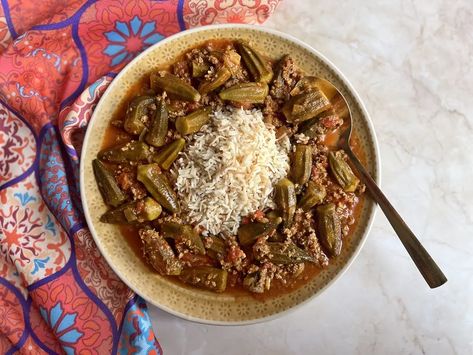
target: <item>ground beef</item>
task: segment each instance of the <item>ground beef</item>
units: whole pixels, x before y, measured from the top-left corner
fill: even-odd
[[[206,62],[206,57],[207,57],[209,53],[208,49],[204,48],[195,48],[185,54],[186,57],[190,62],[195,61],[201,64]]]
[[[327,156],[328,150],[324,145],[320,145],[313,146],[313,164],[310,179],[315,182],[319,184],[325,185],[328,178],[328,160]]]
[[[195,254],[188,250],[182,250],[184,251],[179,252],[178,257],[179,261],[183,264],[184,267],[189,267],[210,266],[214,266],[214,264],[212,260],[209,256],[205,255]],[[176,243],[176,248],[180,248],[177,245]]]
[[[299,134],[295,134],[294,137],[296,141],[296,143],[301,144],[308,144],[310,140],[310,137],[308,137],[301,133],[297,133]]]
[[[274,278],[278,280],[283,284],[288,284],[288,282],[298,276],[304,271],[305,267],[304,263],[298,263],[296,264],[280,265],[276,268],[274,276]]]
[[[182,264],[175,256],[171,247],[159,233],[152,229],[140,229],[139,234],[143,244],[143,253],[145,258],[150,265],[162,274],[177,274],[182,268]]]
[[[247,276],[244,278],[243,283],[244,287],[250,291],[256,293],[262,293],[267,290],[269,290],[271,286],[271,282],[274,277],[277,270],[276,266],[269,262],[267,262],[260,265],[251,264],[247,270]]]
[[[318,117],[318,118],[320,125],[327,129],[328,130],[334,130],[343,125],[343,119],[338,116],[333,109],[321,113]]]
[[[318,239],[314,230],[306,233],[306,238],[304,242],[305,244],[305,249],[316,259],[316,263],[321,267],[325,267],[328,266],[329,260],[328,256],[324,252],[322,249]]]
[[[258,260],[265,260],[270,253],[270,250],[268,245],[266,241],[267,241],[267,237],[262,237],[257,240],[254,244],[252,248],[253,256]]]
[[[126,193],[134,200],[142,199],[147,196],[147,192],[145,187],[136,179],[136,171],[133,167],[127,166],[119,166],[117,170],[115,170],[115,177],[120,188]]]
[[[327,194],[326,199],[327,203],[334,203],[336,206],[336,210],[341,222],[343,235],[346,236],[349,231],[349,226],[353,224],[355,220],[352,214],[353,208],[357,204],[359,200],[358,196],[354,193],[349,192],[345,192],[339,185],[334,183],[328,180],[326,186]]]
[[[171,100],[168,100],[167,105],[169,116],[169,117],[172,121],[178,117],[186,115],[191,112],[200,107],[201,105],[202,104],[198,103],[182,100],[175,99]]]
[[[305,212],[299,209],[295,213],[293,225],[289,228],[284,229],[283,234],[291,241],[303,249],[307,251],[316,259],[316,263],[321,267],[327,267],[329,259],[322,249],[316,235],[315,224],[315,219],[313,211]]]
[[[201,101],[204,106],[208,106],[212,107],[213,112],[214,111],[223,109],[225,105],[224,103],[217,94],[213,93],[209,93],[202,96]]]
[[[177,62],[172,66],[172,70],[173,74],[180,78],[189,84],[191,83],[191,75],[188,61],[186,60],[182,60]]]
[[[234,270],[237,271],[241,271],[246,265],[246,254],[241,248],[238,242],[234,236],[227,236],[225,241],[227,246],[226,251],[226,255],[222,256],[219,261],[224,269],[228,271]]]
[[[207,58],[207,59],[212,66],[217,67],[221,65],[220,58],[218,57],[214,54],[210,54]]]
[[[204,80],[202,81],[206,81],[208,82],[212,81],[215,77],[217,72],[217,68],[214,65],[210,65],[208,70],[204,75],[202,79]]]
[[[177,215],[168,213],[164,208],[159,218],[153,221],[152,224],[158,228],[164,223],[167,222],[171,222],[183,224],[183,223],[182,219],[178,216]]]
[[[232,86],[239,83],[246,82],[250,81],[249,73],[246,69],[241,63],[242,62],[241,57],[237,52],[233,46],[228,46],[225,50],[223,54],[223,61],[232,74],[232,78],[226,83],[226,87]]]
[[[277,66],[275,77],[270,88],[270,94],[274,99],[281,100],[287,100],[290,96],[290,92],[302,76],[300,69],[296,65],[290,56],[286,54],[280,61]]]
[[[280,106],[276,100],[274,99],[269,95],[268,95],[265,100],[264,105],[263,112],[265,123],[274,125],[275,127],[279,127],[283,124],[282,123],[281,121],[277,119],[278,115],[277,112],[279,111],[280,107]]]

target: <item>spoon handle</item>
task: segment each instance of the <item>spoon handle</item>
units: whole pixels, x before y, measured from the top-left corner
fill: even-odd
[[[345,149],[348,156],[354,165],[360,175],[360,179],[364,182],[371,195],[381,208],[387,218],[406,249],[422,275],[431,288],[439,287],[447,281],[446,277],[435,262],[388,200],[376,183],[362,165],[358,159],[350,149]]]

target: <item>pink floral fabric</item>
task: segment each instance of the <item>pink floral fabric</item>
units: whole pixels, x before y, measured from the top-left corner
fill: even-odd
[[[82,354],[132,353],[163,354],[151,325],[145,303],[122,283],[100,255],[84,221],[79,195],[78,172],[81,144],[88,122],[99,99],[118,71],[140,52],[165,37],[187,28],[214,23],[230,22],[263,23],[276,7],[279,0],[74,0],[65,2],[61,0],[0,0],[0,294],[0,353],[51,353]]]

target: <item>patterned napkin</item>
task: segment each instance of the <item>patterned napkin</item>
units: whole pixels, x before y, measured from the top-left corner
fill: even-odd
[[[78,167],[82,139],[93,110],[101,95],[119,70],[141,51],[165,37],[187,28],[214,23],[230,22],[263,23],[275,8],[280,0],[145,0],[67,1],[1,0],[0,13],[0,323],[0,353],[60,353],[75,354],[140,353],[161,354],[162,350],[153,332],[145,303],[121,282],[100,255],[84,222],[79,195]]]

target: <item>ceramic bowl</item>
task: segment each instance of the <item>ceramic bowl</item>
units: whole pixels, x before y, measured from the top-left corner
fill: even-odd
[[[368,198],[364,198],[363,207],[354,231],[344,243],[342,254],[331,262],[329,267],[301,287],[286,294],[262,301],[249,296],[236,296],[212,293],[179,285],[151,271],[120,234],[119,229],[113,225],[101,223],[98,218],[107,210],[94,179],[91,163],[100,149],[106,128],[116,109],[121,104],[130,88],[152,70],[172,61],[185,51],[207,40],[220,38],[249,40],[259,51],[270,57],[276,59],[287,53],[291,54],[295,61],[307,74],[319,76],[327,79],[336,85],[348,100],[354,118],[354,131],[359,139],[364,158],[365,165],[376,180],[379,176],[379,157],[375,133],[369,116],[358,94],[342,73],[323,55],[303,42],[286,34],[260,27],[244,25],[215,25],[185,31],[168,38],[147,49],[126,66],[115,78],[102,97],[95,110],[88,127],[83,146],[80,171],[81,194],[84,212],[91,232],[99,249],[112,268],[128,286],[150,303],[175,315],[189,320],[212,324],[246,324],[270,319],[283,314],[312,300],[339,278],[350,265],[360,250],[369,232],[375,212],[375,204]]]

